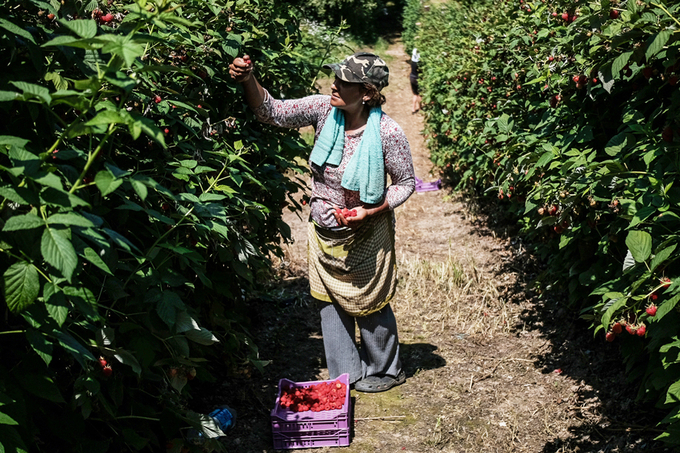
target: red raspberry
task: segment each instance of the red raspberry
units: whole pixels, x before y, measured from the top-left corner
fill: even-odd
[[[654,317],[657,311],[657,306],[653,304],[646,308],[646,312],[649,316]]]
[[[622,327],[621,323],[617,322],[613,324],[611,328],[612,332],[617,335],[621,333],[623,328]]]
[[[616,335],[612,332],[607,332],[606,335],[606,341],[609,342],[613,342],[616,337]]]
[[[107,364],[107,365],[104,366],[102,370],[103,374],[108,377],[112,375],[112,370],[111,366]]]
[[[627,325],[626,326],[626,330],[629,334],[634,335],[636,334],[636,330],[638,330],[633,326],[629,324]]]
[[[670,286],[672,282],[671,282],[670,278],[666,277],[664,277],[660,279],[660,283],[662,286],[662,287],[666,288]]]
[[[646,331],[646,327],[645,324],[643,324],[639,326],[636,332],[637,335],[641,337],[645,336]]]
[[[160,95],[155,95],[154,98],[154,102],[158,104],[159,103],[163,100],[162,99]]]
[[[658,299],[658,296],[655,292],[650,295],[650,299],[653,300],[653,301]]]

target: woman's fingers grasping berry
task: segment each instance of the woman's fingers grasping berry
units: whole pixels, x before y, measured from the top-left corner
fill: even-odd
[[[243,82],[247,80],[250,76],[252,72],[253,67],[251,59],[247,54],[242,57],[235,58],[229,66],[229,71],[230,75],[235,81],[239,82]]]

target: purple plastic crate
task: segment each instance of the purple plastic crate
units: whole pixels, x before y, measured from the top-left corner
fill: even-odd
[[[295,382],[284,378],[280,380],[275,407],[271,412],[272,431],[274,438],[274,448],[279,449],[286,449],[331,446],[349,446],[349,434],[350,422],[349,418],[351,401],[350,397],[349,374],[343,374],[335,380],[321,381]],[[300,388],[305,388],[323,383],[331,383],[337,380],[346,385],[345,401],[341,409],[328,410],[317,412],[310,411],[300,412],[294,412],[280,405],[280,400],[283,389]]]
[[[284,432],[274,433],[273,437],[275,450],[283,450],[301,448],[311,448],[341,446],[349,446],[350,442],[350,429],[341,429],[339,430],[303,431],[295,433],[291,432]]]

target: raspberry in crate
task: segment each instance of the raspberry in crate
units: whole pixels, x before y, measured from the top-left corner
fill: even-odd
[[[302,382],[295,382],[284,378],[280,380],[275,408],[271,412],[272,429],[274,440],[274,448],[281,449],[306,448],[328,446],[349,446],[349,432],[350,424],[349,417],[351,404],[348,374],[344,374],[334,380]]]

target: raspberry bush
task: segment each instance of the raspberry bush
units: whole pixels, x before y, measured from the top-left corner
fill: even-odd
[[[166,1],[50,2],[28,1],[0,3],[0,105],[4,120],[0,126],[0,258],[5,306],[0,324],[0,451],[159,451],[167,444],[173,453],[185,449],[180,429],[206,421],[190,410],[190,380],[211,380],[210,361],[261,366],[254,343],[247,336],[246,300],[269,269],[269,257],[280,252],[277,244],[290,233],[281,218],[282,207],[299,208],[290,195],[302,187],[295,158],[306,153],[298,134],[254,122],[226,68],[231,59],[247,48],[265,85],[277,87],[277,97],[306,95],[317,69],[298,55],[299,24],[293,10],[272,2],[211,0],[176,3]]]
[[[404,17],[423,24],[407,38],[406,46],[420,48],[427,134],[433,162],[461,189],[496,196],[548,266],[537,282],[543,289],[564,290],[569,296],[569,305],[591,321],[596,335],[620,343],[631,378],[641,382],[640,396],[670,410],[661,438],[670,443],[680,444],[680,363],[678,354],[680,283],[679,272],[680,190],[677,186],[680,141],[679,102],[680,50],[676,31],[680,7],[677,3],[636,0],[620,1],[542,1],[510,0],[502,3],[458,1],[431,7],[431,11]],[[418,10],[418,2],[411,1],[411,10]]]

